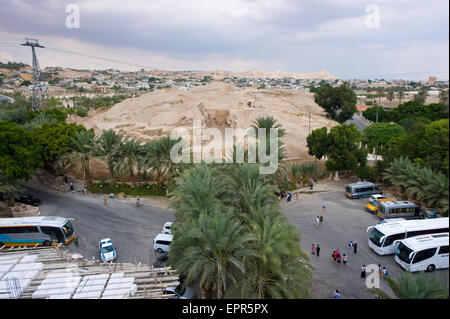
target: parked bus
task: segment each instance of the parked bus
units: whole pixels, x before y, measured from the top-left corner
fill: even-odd
[[[449,232],[449,217],[444,218],[429,219],[415,220],[407,220],[399,218],[389,220],[389,222],[383,223],[373,226],[367,228],[367,232],[371,231],[368,242],[369,247],[375,252],[380,255],[384,255],[395,254],[395,252],[399,243],[398,240],[424,235]]]
[[[441,234],[437,234],[420,236],[403,240],[402,239],[396,251],[395,260],[402,268],[411,272],[424,271],[432,272],[436,269],[444,269],[449,267],[449,233],[445,233]]]
[[[368,197],[374,194],[382,194],[383,192],[382,190],[378,188],[375,184],[369,182],[363,181],[365,182],[359,182],[345,185],[345,192],[346,196],[352,199],[356,199],[364,197]]]
[[[7,247],[12,246],[32,246],[37,245],[50,246],[58,243],[69,244],[75,236],[73,224],[75,220],[71,218],[52,216],[45,216],[41,217],[32,217],[10,218],[0,218],[0,247],[4,245]]]
[[[377,216],[383,219],[386,218],[394,218],[399,217],[406,218],[410,217],[411,218],[424,218],[424,212],[420,210],[420,208],[415,204],[409,201],[387,201],[380,203],[378,209]]]
[[[378,210],[380,203],[390,201],[395,201],[395,199],[393,198],[380,198],[382,199],[378,199],[370,200],[369,203],[365,206],[365,210],[371,213],[372,213],[376,214]]]

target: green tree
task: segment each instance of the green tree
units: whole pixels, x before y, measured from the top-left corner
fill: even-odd
[[[329,114],[331,118],[338,121],[342,123],[351,118],[352,118],[353,114],[357,111],[356,107],[357,99],[356,95],[346,82],[339,87],[333,88],[330,84],[326,84],[321,86],[317,91],[314,96],[315,102],[323,108]]]
[[[37,144],[41,147],[41,157],[44,167],[57,173],[58,173],[57,164],[58,159],[64,154],[73,152],[75,146],[73,140],[80,131],[84,131],[85,129],[82,125],[70,124],[63,122],[58,122],[54,124],[44,124],[34,129],[33,134]]]
[[[367,110],[362,113],[365,118],[373,122],[377,122],[377,112],[378,114],[378,122],[389,122],[390,120],[390,111],[385,111],[383,107],[381,106],[374,106],[367,109]]]
[[[420,104],[424,104],[428,95],[428,90],[424,87],[422,87],[419,91],[414,97],[414,101]]]
[[[81,168],[83,171],[83,178],[85,181],[87,186],[89,187],[91,183],[90,171],[89,164],[90,159],[94,157],[95,151],[95,139],[94,132],[91,130],[87,131],[81,131],[72,139],[74,144],[74,151],[73,155],[75,160],[80,163]]]
[[[324,156],[325,156],[327,152],[329,147],[328,142],[327,127],[323,127],[312,131],[307,137],[307,141],[308,153],[309,155],[314,156],[319,160]]]
[[[381,105],[381,98],[385,96],[384,89],[382,87],[378,87],[376,90],[376,95],[378,99],[378,105]]]
[[[448,299],[448,279],[446,287],[434,278],[426,278],[425,273],[420,272],[415,279],[410,272],[405,272],[398,278],[394,278],[386,277],[387,284],[393,292],[396,298],[401,299]],[[391,299],[392,297],[379,288],[373,288],[369,290],[386,299]]]
[[[182,225],[174,234],[168,263],[180,273],[186,276],[185,282],[189,285],[197,280],[207,299],[216,298],[224,298],[229,286],[238,284],[238,276],[245,273],[244,259],[257,255],[252,248],[252,241],[254,241],[254,235],[245,232],[244,228],[239,221],[232,213],[224,211],[214,211],[207,213],[201,213],[198,217]],[[173,256],[182,256],[182,258],[170,258]]]
[[[120,156],[115,164],[114,168],[119,174],[125,173],[129,175],[133,184],[136,185],[135,170],[139,155],[142,154],[143,150],[140,142],[132,139],[126,138],[120,146]]]
[[[326,165],[327,170],[331,172],[338,172],[342,170],[350,170],[354,171],[359,166],[361,167],[365,165],[367,161],[367,151],[359,146],[361,139],[361,134],[354,124],[349,125],[341,124],[341,125],[333,127],[330,131],[327,138],[329,147],[327,153],[328,158]]]
[[[123,139],[124,138],[111,129],[107,130],[103,130],[102,134],[96,138],[95,143],[95,156],[100,158],[104,160],[108,167],[110,175],[111,180],[114,181],[115,179],[115,172],[114,167],[121,156],[121,149],[120,147]]]
[[[432,155],[436,160],[439,164],[437,165],[442,165],[448,157],[449,149],[449,119],[443,119],[438,121],[433,122],[425,127],[425,138],[428,146],[427,149],[427,153]],[[443,171],[448,175],[448,169]],[[448,168],[448,161],[446,165]]]
[[[370,151],[375,149],[376,154],[380,154],[381,148],[385,146],[391,138],[405,135],[405,129],[398,124],[394,123],[373,123],[365,128],[362,134],[362,142],[368,146]]]
[[[41,162],[41,150],[36,143],[32,133],[21,128],[18,124],[5,121],[0,121],[0,175],[6,176],[11,179],[29,179],[34,172],[36,168],[40,166]]]
[[[397,97],[399,101],[399,103],[400,105],[402,101],[405,97],[405,94],[403,89],[401,87],[397,93]]]
[[[390,105],[395,96],[395,92],[393,88],[390,88],[387,92],[386,96],[390,103]]]

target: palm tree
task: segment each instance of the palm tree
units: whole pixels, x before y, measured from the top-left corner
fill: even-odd
[[[378,98],[378,104],[380,107],[381,103],[380,100],[382,99],[380,98],[385,96],[385,95],[382,87],[378,87],[376,91],[376,95]]]
[[[390,105],[391,103],[394,98],[395,94],[393,88],[390,88],[387,92],[387,96],[386,94],[388,101],[389,99]]]
[[[103,130],[102,134],[96,139],[95,144],[95,155],[101,158],[105,161],[108,166],[109,171],[111,180],[115,181],[115,172],[114,167],[120,157],[120,146],[122,142],[123,137],[117,134],[111,129],[107,130]]]
[[[415,280],[410,272],[405,272],[397,279],[386,277],[387,284],[392,290],[396,298],[403,299],[448,299],[448,282],[446,287],[434,278],[427,279],[424,272],[419,273]],[[369,290],[386,299],[391,299],[391,296],[378,288],[373,288]]]
[[[424,104],[428,95],[428,90],[424,87],[422,87],[419,91],[419,93],[414,96],[414,101],[418,102],[420,104]]]
[[[230,182],[226,177],[219,178],[220,172],[217,167],[202,163],[194,166],[190,169],[183,172],[177,180],[177,185],[172,194],[172,200],[169,206],[176,211],[176,219],[179,223],[192,218],[197,218],[201,213],[206,214],[214,210],[223,210],[227,203],[230,205],[234,202]]]
[[[247,259],[245,264],[247,271],[240,285],[238,298],[302,298],[309,297],[310,283],[308,279],[310,275],[311,268],[307,261],[308,257],[301,249],[299,245],[299,238],[297,233],[293,226],[286,222],[284,217],[266,208],[262,208],[262,213],[254,212],[246,219],[251,233],[255,235],[256,239],[253,243],[253,249],[256,253],[256,257],[250,256]]]
[[[207,299],[224,297],[229,287],[238,284],[237,279],[245,272],[244,259],[251,257],[256,257],[256,253],[252,248],[251,244],[254,239],[253,235],[245,232],[244,228],[231,212],[217,210],[212,213],[201,213],[198,218],[183,224],[174,234],[168,264],[174,268],[181,274],[186,276],[185,281],[187,285],[197,280]]]
[[[89,162],[92,157],[94,157],[95,147],[95,137],[93,131],[89,130],[90,131],[80,131],[72,140],[74,144],[74,150],[73,157],[76,161],[80,162],[81,167],[83,171],[83,177],[88,187],[91,183],[90,172],[89,166]]]
[[[136,185],[135,175],[134,170],[135,172],[135,167],[137,163],[138,157],[142,152],[142,148],[140,142],[133,139],[127,139],[120,144],[120,149],[119,153],[122,154],[115,164],[114,168],[119,174],[124,173],[128,174],[131,178],[133,185]]]
[[[400,105],[405,96],[404,89],[402,88],[400,88],[397,94],[397,97],[399,101],[399,103]]]

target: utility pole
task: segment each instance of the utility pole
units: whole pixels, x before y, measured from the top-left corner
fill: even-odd
[[[21,45],[31,47],[32,51],[32,65],[33,71],[32,94],[32,111],[42,109],[43,105],[43,91],[42,87],[40,83],[40,78],[41,72],[38,60],[36,54],[35,49],[36,47],[41,48],[46,48],[39,44],[37,39],[25,38],[26,42]]]

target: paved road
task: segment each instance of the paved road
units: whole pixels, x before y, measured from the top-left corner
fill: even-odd
[[[129,203],[116,199],[109,199],[106,207],[103,202],[103,197],[93,197],[69,193],[63,193],[28,186],[30,194],[42,199],[43,203],[40,207],[41,215],[70,217],[76,219],[75,230],[79,237],[79,245],[77,249],[72,242],[67,248],[72,251],[82,254],[85,258],[91,259],[93,255],[96,259],[100,258],[98,251],[98,243],[102,238],[110,237],[117,248],[120,262],[141,262],[152,265],[154,258],[152,247],[153,238],[161,231],[164,222],[175,220],[173,212],[153,206],[145,205],[137,209],[134,203]]]
[[[345,197],[343,190],[323,193],[307,194],[300,195],[300,199],[289,203],[283,202],[282,207],[283,213],[293,225],[297,226],[302,234],[301,243],[302,248],[310,254],[312,242],[321,246],[320,256],[311,256],[311,262],[314,268],[313,281],[313,298],[332,298],[333,290],[338,288],[342,294],[342,298],[375,298],[372,294],[367,292],[364,281],[360,277],[360,269],[363,264],[380,264],[386,267],[390,276],[397,277],[404,271],[396,263],[393,256],[380,256],[376,254],[369,248],[367,228],[380,222],[376,216],[366,212],[364,208],[369,199],[352,200]],[[339,249],[349,257],[346,265],[334,263],[331,256],[335,249]],[[432,273],[427,273],[427,276],[436,277],[442,279],[448,276],[448,270],[438,270]],[[358,242],[357,255],[349,249],[348,244],[350,240]],[[318,228],[315,227],[315,218],[319,215],[324,215],[324,224]],[[384,281],[381,281],[381,289],[388,289]],[[322,206],[325,201],[327,210],[323,212]]]
[[[363,131],[365,127],[366,127],[370,124],[366,121],[368,120],[363,119],[363,117],[356,113],[355,113],[352,118],[348,120],[344,123],[349,124],[354,123],[360,131]]]

